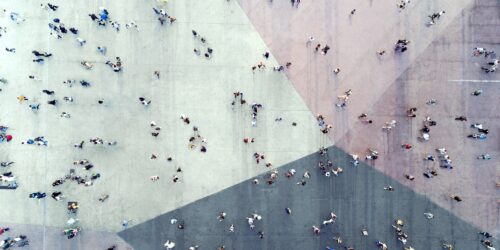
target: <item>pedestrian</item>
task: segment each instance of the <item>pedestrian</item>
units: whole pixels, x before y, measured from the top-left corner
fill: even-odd
[[[318,43],[315,48],[315,52],[318,52],[321,46],[322,45]]]
[[[326,225],[331,224],[334,222],[335,222],[335,221],[337,217],[337,215],[332,212],[331,212],[329,216],[329,219],[328,220],[324,220],[322,224],[322,225]]]
[[[428,16],[430,19],[429,23],[427,24],[432,25],[436,22],[434,21],[438,20],[445,12],[444,10],[437,13],[434,13]]]
[[[77,37],[76,39],[80,46],[84,46],[82,45],[86,44],[86,40],[80,37]]]
[[[52,95],[56,92],[44,89],[43,91],[42,89],[42,92],[48,95]]]
[[[147,107],[151,102],[151,100],[147,100],[143,97],[139,97],[139,102],[140,100],[141,104]]]
[[[139,29],[136,23],[137,22],[132,21],[128,23],[124,26],[128,29],[131,28],[132,28],[132,27],[136,29],[138,32],[139,30]]]
[[[312,36],[311,36],[307,39],[306,44],[307,47],[312,44],[312,42],[316,39]]]
[[[169,250],[174,248],[176,246],[175,242],[168,240],[167,240],[164,245],[165,248]]]
[[[65,197],[62,194],[62,192],[56,191],[57,192],[53,192],[51,195],[51,196],[54,200],[59,201]]]
[[[221,222],[226,218],[226,214],[223,210],[222,213],[221,211],[217,217],[217,219]]]
[[[435,216],[431,213],[429,212],[425,212],[427,213],[424,213],[424,216],[428,219],[433,219],[434,217]]]
[[[98,52],[104,55],[106,54],[107,50],[108,49],[104,46],[98,46],[97,49]]]
[[[325,55],[326,55],[328,51],[330,48],[328,45],[325,45],[324,48],[321,49],[322,53],[320,54]]]
[[[46,193],[38,192],[33,192],[35,193],[31,193],[29,196],[29,198],[32,198],[41,199],[46,197]]]
[[[405,178],[411,181],[413,181],[415,178],[415,176],[407,174],[405,174]]]
[[[450,198],[456,201],[457,202],[461,202],[462,200],[462,198],[457,195],[450,195]]]
[[[479,156],[478,155],[477,159],[488,160],[492,159],[490,158],[492,157],[488,154],[483,154]]]
[[[11,229],[8,227],[0,227],[0,235],[2,235],[4,233],[9,231]]]
[[[316,227],[318,226],[313,225],[312,228],[313,233],[317,235],[319,235],[321,231],[320,228]]]

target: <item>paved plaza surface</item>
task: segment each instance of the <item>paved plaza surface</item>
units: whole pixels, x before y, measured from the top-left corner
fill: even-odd
[[[397,9],[395,1],[302,1],[298,7],[292,7],[290,1],[220,0],[171,0],[167,3],[152,1],[51,1],[60,7],[55,11],[41,9],[41,1],[5,0],[0,2],[0,8],[19,13],[26,21],[16,24],[5,14],[0,20],[0,27],[8,27],[0,38],[0,77],[9,80],[6,84],[0,83],[0,125],[8,127],[13,141],[0,143],[0,162],[13,161],[3,172],[13,171],[19,185],[16,190],[0,190],[0,227],[12,228],[0,237],[24,234],[30,239],[29,249],[106,249],[114,244],[119,249],[162,249],[166,240],[174,241],[178,250],[197,245],[202,249],[216,249],[222,245],[229,249],[319,249],[352,246],[356,249],[376,249],[375,240],[383,241],[392,249],[404,249],[391,225],[397,218],[406,222],[402,230],[409,235],[407,245],[417,249],[442,249],[442,242],[449,242],[457,249],[482,249],[480,231],[487,231],[495,236],[491,242],[498,248],[500,218],[499,201],[500,117],[496,110],[500,103],[500,78],[497,72],[486,74],[481,69],[487,59],[471,56],[474,46],[500,52],[500,2],[496,0],[413,1],[403,10]],[[68,226],[67,201],[77,201],[81,234],[68,240],[61,231]],[[69,174],[71,168],[80,176],[101,175],[90,187],[69,182],[53,188],[52,182]],[[425,162],[422,158],[442,147],[446,147],[454,165],[453,170],[441,169],[437,162]],[[110,19],[121,23],[120,31],[100,26],[88,17],[88,13],[98,13],[101,5],[108,10]],[[77,27],[79,35],[66,34],[60,39],[51,36],[48,25],[56,16],[68,27]],[[345,171],[338,176],[324,177],[318,167],[318,162],[328,160]],[[197,147],[190,150],[188,139],[194,135],[193,126],[198,127],[200,135],[207,140],[205,154]],[[369,147],[381,153],[379,159],[353,166],[351,153],[364,158]],[[469,126],[481,122],[490,132],[486,140],[474,140],[466,137],[476,131]],[[426,115],[438,122],[431,129],[429,141],[418,141]],[[177,21],[160,25],[152,7],[164,8]],[[321,226],[321,234],[315,235],[310,228],[326,219],[331,211],[339,217],[332,225]],[[315,114],[323,114],[334,127],[328,134],[321,133]],[[33,63],[32,50],[53,53],[43,64]],[[393,51],[397,39],[410,39],[409,50],[401,54]],[[104,63],[118,56],[123,60],[123,70],[117,73]],[[352,93],[345,108],[336,107],[337,97],[351,88]],[[20,142],[43,135],[49,146],[25,145]],[[249,229],[246,219],[252,212],[263,215],[253,230]],[[426,25],[428,15],[443,10],[447,11],[433,26]],[[232,105],[233,92],[242,91],[248,103]],[[261,103],[256,126],[252,126],[252,103]],[[87,171],[72,162],[86,158],[95,166]],[[332,48],[326,56],[313,51],[317,42]],[[88,140],[97,136],[117,145],[92,145]],[[397,119],[397,125],[389,134],[382,131],[383,123]],[[437,168],[438,176],[428,180],[422,173],[431,166]],[[265,184],[272,169],[278,170],[278,180],[272,185]],[[36,191],[47,192],[47,198],[38,200],[27,197]],[[66,200],[56,201],[48,196],[54,191],[62,191]],[[151,136],[151,120],[162,128],[158,137]],[[306,170],[312,174],[304,186],[297,184]],[[273,72],[272,67],[293,63],[285,72]],[[356,117],[365,112],[374,123],[368,125]],[[418,106],[416,118],[407,117],[406,109]],[[253,156],[255,152],[265,154],[265,160],[257,165]],[[268,69],[252,71],[251,67],[263,61]],[[186,224],[182,231],[170,222],[173,218]],[[90,71],[81,66],[81,60],[95,63]],[[208,41],[203,43],[191,34],[194,29]],[[292,167],[298,173],[290,179],[283,176]],[[40,110],[33,112],[27,105],[41,102]],[[476,160],[480,154],[491,154],[492,160]],[[203,56],[208,47],[214,49],[210,60]],[[463,202],[456,202],[448,197],[453,194],[462,196]],[[139,96],[152,101],[148,106],[140,105]],[[220,223],[216,217],[223,210],[228,217]],[[320,147],[328,148],[328,155],[320,156],[317,152]],[[69,79],[78,80],[72,88],[62,82]],[[92,83],[88,89],[79,85],[80,79]],[[106,55],[97,52],[97,46],[107,46]],[[183,114],[191,118],[188,126],[179,118]],[[76,37],[86,38],[86,45],[79,46]],[[468,122],[454,121],[460,115],[468,117]],[[242,143],[245,137],[255,138],[255,143]],[[307,38],[312,35],[316,41],[306,47]],[[57,107],[46,104],[51,99],[58,99]],[[412,145],[411,151],[400,148],[405,142]],[[124,27],[133,20],[139,29]],[[476,89],[484,90],[481,96],[470,95]],[[55,91],[52,97],[42,93],[43,89]],[[74,102],[63,102],[64,96],[73,96]],[[25,95],[29,100],[22,103],[15,98]],[[377,57],[376,50],[386,49],[386,54]],[[86,140],[82,150],[72,146]],[[426,219],[424,212],[434,213],[434,219]],[[335,243],[332,237],[342,237],[343,244]],[[426,105],[429,99],[437,99],[437,105]],[[361,228],[368,229],[368,236],[361,236]],[[104,203],[97,200],[104,195],[110,195]],[[261,56],[265,51],[271,52],[268,60]],[[71,118],[60,117],[62,112],[71,113]],[[406,179],[405,174],[415,175],[414,181]],[[201,57],[192,52],[195,48],[202,51]],[[122,220],[131,220],[127,227],[122,226]],[[231,224],[235,225],[235,233],[228,232]],[[250,181],[256,178],[261,181],[257,186]],[[293,209],[290,216],[284,211],[287,207]],[[383,189],[389,185],[395,189],[391,192]],[[264,238],[259,240],[258,231],[264,232]],[[34,75],[41,80],[28,79],[28,75]],[[149,179],[156,175],[160,177],[157,182]],[[3,48],[16,48],[15,54]],[[332,73],[338,66],[340,74]]]

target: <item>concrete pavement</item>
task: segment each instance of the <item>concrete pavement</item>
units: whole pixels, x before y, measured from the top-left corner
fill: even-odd
[[[369,146],[384,152],[374,167],[405,184],[470,222],[486,230],[498,232],[499,225],[498,200],[498,189],[495,184],[498,180],[498,156],[491,161],[483,162],[475,159],[478,155],[486,153],[496,155],[499,151],[497,135],[493,133],[486,142],[474,142],[464,137],[471,132],[469,123],[456,123],[453,118],[464,114],[474,122],[484,123],[491,131],[497,131],[498,115],[494,112],[499,89],[496,83],[449,82],[459,79],[499,80],[498,74],[484,74],[479,67],[486,61],[471,57],[473,47],[485,47],[499,52],[498,41],[500,36],[494,29],[500,22],[498,1],[425,1],[411,2],[405,10],[398,11],[394,2],[304,1],[297,9],[285,1],[269,3],[240,0],[240,4],[279,61],[283,64],[288,61],[293,62],[293,68],[287,75],[313,112],[325,115],[335,128],[330,137],[336,145],[348,152],[364,154]],[[439,147],[447,147],[458,168],[439,177],[439,181],[429,182],[422,177],[415,182],[407,182],[403,173],[410,173],[420,177],[422,172],[431,165],[423,163],[422,158]],[[429,115],[438,122],[438,126],[431,129],[431,140],[425,144],[417,141],[423,118]],[[466,204],[453,208],[445,197],[451,193],[458,193],[468,198]],[[410,40],[409,50],[403,54],[395,54],[393,50],[395,41],[404,38]],[[342,109],[335,106],[338,96],[349,89],[353,92],[346,108]],[[392,135],[386,135],[381,129],[385,122],[395,119],[400,123]],[[445,9],[445,15],[431,27],[424,25],[428,20],[428,15]],[[332,49],[326,56],[313,52],[316,43],[329,45]],[[418,116],[414,119],[406,119],[406,108],[418,107]],[[374,123],[370,126],[356,118],[362,113],[367,113]],[[484,89],[487,94],[477,98],[470,95],[473,89]],[[399,146],[404,143],[410,143],[414,146],[411,152],[403,152]],[[438,106],[429,106],[424,103],[433,97],[438,100]],[[315,36],[315,41],[307,48],[305,42],[309,36]],[[375,52],[382,49],[387,51],[385,55],[379,57]],[[335,76],[332,71],[338,67],[342,70]],[[356,9],[355,15],[350,15],[351,9]],[[274,18],[280,15],[287,18]]]

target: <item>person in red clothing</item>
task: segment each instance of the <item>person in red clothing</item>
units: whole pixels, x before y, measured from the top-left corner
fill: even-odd
[[[413,147],[409,144],[408,143],[400,145],[403,147],[403,148],[408,150],[412,148]]]
[[[11,229],[7,227],[5,228],[0,228],[0,235],[1,235],[5,232],[9,231]]]

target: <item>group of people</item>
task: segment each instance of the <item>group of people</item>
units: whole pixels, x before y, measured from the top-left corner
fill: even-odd
[[[100,173],[90,171],[95,167],[88,159],[74,161],[74,165],[79,166],[87,174],[83,176],[78,174],[75,169],[71,169],[68,174],[53,181],[52,186],[57,189],[69,180],[83,186],[92,186],[95,180],[101,177]],[[69,202],[67,207],[69,218],[63,233],[68,239],[74,238],[82,230],[76,217],[79,205],[75,202]],[[243,93],[238,91],[233,93],[232,107],[238,104],[243,107],[248,107],[251,115],[251,126],[256,128],[258,114],[264,108],[263,104],[254,102],[248,105]],[[74,27],[67,28],[60,18],[53,18],[49,24],[50,34],[58,39],[62,39],[68,33],[75,35],[79,35],[79,30]],[[482,69],[486,73],[495,72],[498,66],[495,52],[484,48],[474,48],[472,56],[484,56],[486,62]],[[111,20],[109,11],[102,6],[97,14],[92,13],[88,15],[92,21],[101,26],[109,25],[118,32],[121,26],[117,20]],[[207,59],[211,59],[214,51],[205,38],[193,29],[192,34],[196,42],[196,46],[193,50],[196,55],[203,56]],[[193,135],[188,138],[188,149],[198,149],[203,153],[207,153],[207,139],[201,136],[197,126],[192,126]],[[344,171],[342,167],[335,166],[330,159],[320,158],[318,168],[322,176],[329,177],[333,174],[337,176]],[[414,250],[408,242],[408,236],[403,229],[404,222],[398,218],[392,226],[395,230],[397,239],[401,242],[404,250]],[[1,249],[9,249],[15,246],[22,247],[29,244],[26,235],[20,235],[14,238],[9,237],[0,242]],[[322,229],[336,222],[338,216],[333,211],[318,225],[312,225],[312,233],[318,235],[322,233]],[[173,24],[177,19],[162,8],[153,7],[153,11],[162,26],[168,21]],[[447,169],[453,169],[452,162],[445,148],[437,148],[440,167]],[[438,123],[427,116],[421,130],[421,139],[429,142],[430,128]],[[483,140],[489,132],[482,124],[475,123],[470,126],[478,132],[471,134],[467,137]],[[328,134],[333,128],[333,124],[327,124],[325,116],[317,114],[316,118],[320,131],[324,134]],[[16,177],[11,170],[0,174],[0,183],[17,186]],[[245,218],[250,230],[258,227],[263,216],[254,212]],[[43,64],[52,57],[52,53],[32,50],[34,57],[33,62]],[[110,67],[114,72],[119,73],[123,70],[122,59],[115,56],[115,62],[108,60],[103,63]],[[269,169],[267,184],[272,185],[278,178],[278,170],[274,169],[272,163],[266,162],[265,166]],[[43,135],[22,142],[22,144],[44,146],[48,146],[48,142]],[[406,52],[411,41],[404,39],[399,39],[394,46],[394,50],[401,53]],[[352,90],[348,89],[343,95],[337,96],[338,102],[336,107],[346,107],[348,99],[352,94]],[[88,141],[92,145],[116,145],[117,141],[107,141],[95,136]],[[3,10],[13,22],[18,24],[25,21],[18,12],[9,11]],[[10,142],[13,136],[6,132],[8,127],[0,125],[0,142]],[[379,157],[379,152],[375,149],[369,148],[364,159],[368,161],[376,161]],[[320,53],[325,56],[331,48],[328,44],[322,45],[318,42],[314,48],[314,53]],[[491,235],[483,231],[481,243],[490,250],[494,249],[490,239]],[[67,199],[60,190],[54,190],[50,195],[56,202]],[[430,20],[428,24],[432,25],[444,15],[445,10],[429,15]],[[40,191],[29,193],[29,198],[38,199],[46,199],[47,193]],[[155,138],[159,136],[161,129],[155,122],[151,122],[151,135]],[[305,186],[311,174],[306,170],[296,185]],[[264,153],[255,152],[253,156],[256,163],[259,164],[267,158]],[[285,62],[284,66],[279,65],[272,68],[279,72],[291,68],[292,62]],[[397,122],[392,120],[385,123],[384,130],[389,132],[396,127]],[[57,11],[59,6],[48,3],[40,6],[47,11]],[[407,109],[407,117],[417,117],[417,106]],[[425,177],[430,178],[437,176],[437,170],[429,169],[423,173]],[[253,72],[266,69],[266,65],[262,61],[252,67]],[[86,69],[90,70],[94,68],[94,63],[89,61],[81,61],[81,65]],[[35,112],[40,109],[40,103],[31,100],[29,107]],[[287,170],[284,174],[286,178],[293,178],[297,171],[293,168]],[[167,240],[163,246],[167,249],[172,249],[177,245],[173,240]],[[387,244],[382,241],[376,241],[374,246],[384,250],[388,249]],[[151,104],[151,100],[144,97],[139,97],[139,102],[146,107]],[[358,154],[352,154],[352,163],[355,167],[361,162]],[[368,119],[367,114],[362,114],[358,117],[361,121],[371,124],[374,120]],[[411,0],[400,0],[398,7],[404,10]],[[349,250],[354,250],[354,247],[343,244],[340,237],[336,237],[336,242]],[[124,25],[127,29],[134,28],[138,31],[138,25],[133,21]],[[223,222],[227,217],[226,212],[220,212],[216,219]],[[188,116],[181,115],[180,119],[188,126],[191,122]],[[107,50],[105,46],[98,46],[96,50],[104,56]],[[255,142],[254,137],[245,137],[242,142],[246,144]],[[75,37],[78,44],[83,47],[87,41],[80,37]],[[59,100],[50,98],[46,104],[57,106]],[[492,159],[490,154],[482,154],[476,158],[486,160]],[[319,156],[327,156],[327,148],[321,147],[319,151]],[[1,168],[7,168],[15,162],[7,161],[0,164]],[[261,239],[265,238],[264,230],[257,230],[256,236]],[[79,83],[84,87],[90,87],[91,83],[82,79]],[[316,40],[311,35],[306,43],[307,48]],[[83,149],[85,140],[73,145],[78,149]],[[300,0],[291,0],[292,6],[299,8]],[[30,101],[26,96],[22,95],[18,97],[19,102]],[[49,96],[54,95],[54,91],[45,89],[41,91]],[[461,196],[453,195],[449,197],[458,202],[462,201]],[[67,102],[73,102],[73,97],[67,95],[62,99]],[[7,27],[0,27],[0,37],[7,32]],[[77,80],[68,80],[63,82],[71,87]],[[70,113],[62,112],[60,117],[71,118]],[[433,155],[428,155],[425,160],[433,162],[435,159]],[[160,179],[159,175],[150,176],[151,181],[156,181]],[[110,196],[106,194],[100,197],[99,201],[103,202]],[[471,95],[478,96],[482,94],[482,90],[476,90]],[[412,148],[411,144],[406,143],[401,146],[408,150]],[[181,179],[177,174],[172,177],[173,182],[177,182]],[[452,245],[448,243],[443,243],[443,248],[452,249]],[[262,56],[267,60],[271,56],[267,50]],[[229,233],[236,231],[233,223],[229,227]],[[10,230],[8,228],[0,228],[0,235]],[[364,236],[368,235],[368,229],[362,228],[361,232]],[[462,116],[454,119],[460,121],[467,121],[466,117]],[[289,208],[285,208],[285,212],[291,216],[293,210]],[[9,52],[16,53],[15,48],[5,48]],[[341,68],[335,68],[332,73],[339,74]],[[376,53],[382,57],[386,50],[381,50]],[[429,219],[434,218],[430,212],[424,215]],[[259,185],[259,179],[253,179],[252,184]],[[394,191],[393,186],[386,186],[385,190]],[[178,223],[178,229],[184,229],[184,223]],[[414,176],[406,174],[406,179],[413,180]],[[0,83],[7,84],[8,80],[1,78]],[[159,71],[155,71],[154,75],[159,79]],[[190,250],[199,249],[196,245],[189,248]],[[356,9],[352,9],[351,15],[356,14]],[[29,76],[30,79],[37,80],[36,76]],[[428,104],[437,104],[435,99]],[[156,155],[152,154],[151,159],[157,159]],[[102,104],[105,100],[99,100],[98,104]],[[218,249],[226,249],[223,244]],[[328,245],[326,249],[334,249]],[[277,123],[283,119],[277,118]],[[108,249],[115,249],[114,245]],[[177,172],[182,172],[178,167]]]

